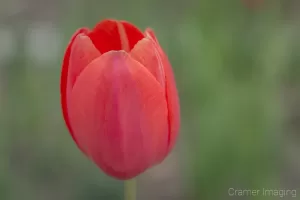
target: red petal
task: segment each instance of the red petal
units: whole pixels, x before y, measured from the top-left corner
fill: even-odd
[[[128,22],[124,21],[120,21],[120,22],[124,27],[126,34],[125,38],[121,37],[120,33],[119,32],[118,24],[119,22],[115,20],[105,20],[97,24],[93,30],[89,35],[95,45],[101,53],[104,53],[113,50],[122,50],[122,43],[121,38],[129,40],[128,41],[129,46],[129,50],[130,50],[134,47],[136,43],[144,37],[143,33],[136,27]]]
[[[77,30],[72,37],[69,44],[68,45],[64,56],[62,69],[61,76],[60,87],[61,99],[61,103],[63,115],[66,125],[71,135],[75,142],[77,141],[73,135],[73,132],[71,127],[70,124],[67,111],[67,84],[68,80],[69,62],[70,58],[71,50],[72,45],[77,35],[83,33],[87,34],[89,30],[86,28],[82,28],[78,30]]]
[[[75,82],[77,78],[85,67],[95,59],[101,55],[100,53],[95,47],[89,37],[83,34],[79,34],[75,39],[72,46],[71,51],[69,66],[68,78],[66,94],[67,104],[67,111],[69,111],[70,103],[71,92]],[[79,143],[81,142],[76,140],[75,141],[82,150],[82,146]],[[71,134],[75,139],[75,136],[72,132]]]
[[[164,95],[163,89],[150,73],[139,63],[132,59],[127,53],[118,51],[118,52],[113,51],[103,55],[90,64],[79,76],[74,86],[71,99],[70,116],[72,124],[77,138],[84,147],[86,152],[107,174],[120,179],[129,179],[141,173],[149,167],[157,162],[157,155],[164,151],[168,139],[167,116],[167,107]]]
[[[144,65],[151,73],[162,86],[164,89],[165,87],[165,72],[162,61],[159,54],[154,41],[149,38],[145,38],[140,41],[137,44],[134,48],[130,53],[133,58]]]
[[[169,144],[168,148],[167,153],[172,149],[175,143],[178,133],[180,125],[180,110],[179,103],[178,94],[174,77],[172,68],[166,55],[163,51],[159,44],[157,39],[154,33],[151,29],[147,29],[146,34],[147,38],[140,41],[132,51],[131,53],[134,59],[135,59],[144,65],[156,78],[165,88],[165,93],[168,106],[169,133]],[[164,67],[161,70],[161,64]],[[160,77],[163,75],[165,77]]]
[[[77,77],[88,64],[101,55],[101,54],[96,48],[92,42],[89,37],[84,34],[79,34],[75,39],[72,46],[69,64],[69,69],[68,76],[71,89],[72,88],[75,82]]]
[[[145,34],[146,36],[151,38],[152,39],[157,43],[158,43],[158,41],[153,30],[149,28],[147,28],[145,32]]]

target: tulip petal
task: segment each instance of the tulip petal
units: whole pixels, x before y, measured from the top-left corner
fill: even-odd
[[[84,147],[86,152],[106,173],[119,179],[129,179],[141,173],[149,167],[157,163],[158,154],[164,151],[168,139],[167,106],[163,89],[150,72],[139,63],[132,59],[127,53],[120,51],[111,51],[94,60],[79,76],[73,88],[71,100],[70,115],[71,121],[77,138]]]
[[[70,56],[69,67],[69,71],[68,75],[70,86],[73,87],[77,77],[88,64],[101,55],[101,54],[96,48],[93,44],[89,37],[84,34],[79,34],[75,39],[73,43]]]
[[[130,53],[133,58],[139,62],[143,64],[143,66],[147,68],[153,75],[160,84],[161,84],[164,89],[165,87],[165,74],[164,67],[157,49],[156,48],[155,49],[156,45],[154,41],[148,38],[144,38],[138,42],[134,48]]]
[[[69,63],[71,52],[71,48],[73,43],[77,36],[78,35],[82,33],[88,33],[89,30],[86,28],[82,28],[78,30],[77,30],[74,35],[73,35],[67,48],[64,56],[62,69],[61,76],[60,85],[61,101],[62,111],[65,122],[68,129],[74,141],[76,142],[76,138],[74,137],[72,129],[70,125],[67,109],[67,90],[70,89],[68,86],[68,79],[69,67]]]
[[[104,53],[113,50],[122,50],[122,44],[121,37],[123,41],[125,39],[129,40],[128,41],[129,49],[130,50],[134,47],[136,43],[144,37],[143,33],[136,27],[128,22],[124,21],[119,22],[115,20],[105,20],[100,22],[100,23],[96,25],[92,32],[89,33],[89,37],[90,37],[97,48],[101,53]],[[122,37],[121,36],[119,30],[120,32],[118,25],[120,22],[124,27],[126,35],[126,38]]]
[[[71,50],[69,64],[69,70],[67,80],[68,78],[66,94],[67,106],[67,110],[69,109],[70,103],[70,97],[73,86],[77,78],[85,67],[96,58],[100,56],[100,52],[96,49],[89,37],[84,34],[78,34],[73,43]],[[79,143],[80,141],[75,140],[78,146],[82,147]],[[74,134],[72,132],[72,137],[75,138]]]
[[[162,85],[165,89],[165,96],[167,101],[169,114],[168,112],[169,133],[169,137],[168,144],[169,142],[167,153],[172,149],[175,143],[178,133],[180,125],[180,111],[178,95],[172,68],[166,55],[163,51],[159,44],[157,39],[154,33],[151,29],[147,29],[145,33],[146,38],[140,41],[131,52],[132,57],[146,67],[156,78]],[[161,64],[164,68],[162,70]]]
[[[145,31],[145,35],[148,37],[149,37],[155,41],[157,44],[158,42],[158,41],[153,30],[149,28],[148,27]]]

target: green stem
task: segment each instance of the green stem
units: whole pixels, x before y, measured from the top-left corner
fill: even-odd
[[[129,180],[125,181],[124,186],[124,200],[136,200],[136,180],[134,179]]]

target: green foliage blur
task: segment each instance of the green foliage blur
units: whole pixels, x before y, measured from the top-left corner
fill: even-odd
[[[97,22],[106,18],[124,19],[133,23],[142,29],[150,26],[154,29],[161,44],[168,55],[173,66],[180,97],[182,123],[180,135],[177,145],[172,154],[172,159],[168,159],[153,171],[141,176],[138,180],[138,200],[175,200],[278,199],[298,199],[289,195],[283,197],[275,196],[230,196],[228,188],[258,190],[262,188],[300,190],[300,160],[298,154],[300,150],[299,126],[300,106],[300,27],[300,6],[297,1],[261,0],[196,0],[184,1],[132,0],[124,1],[68,0],[55,1],[21,0],[17,1],[0,0],[0,154],[0,200],[102,200],[123,200],[123,183],[107,177],[79,151],[69,135],[62,118],[60,103],[59,85],[61,66],[64,51],[72,34],[80,27],[86,26],[92,28]],[[12,50],[7,55],[6,38],[12,38]],[[50,38],[47,27],[55,29],[56,35]],[[44,31],[38,35],[34,27]],[[57,48],[53,47],[52,43],[57,43]],[[34,47],[33,54],[29,47]]]

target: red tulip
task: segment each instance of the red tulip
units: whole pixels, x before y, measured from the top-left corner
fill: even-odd
[[[64,119],[71,135],[79,148],[107,174],[118,179],[125,180],[135,177],[149,168],[163,161],[174,145],[179,129],[180,120],[178,95],[171,66],[166,55],[160,46],[152,30],[148,29],[143,33],[133,25],[125,21],[105,20],[95,26],[93,30],[82,28],[77,31],[72,38],[66,50],[63,62],[61,78],[61,102]]]

